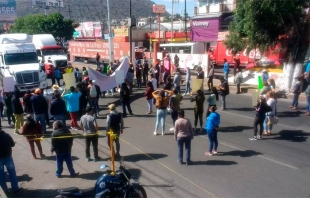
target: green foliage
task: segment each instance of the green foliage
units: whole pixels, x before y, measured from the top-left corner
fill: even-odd
[[[235,21],[229,27],[230,34],[227,37],[225,43],[229,49],[236,51],[240,50],[245,44],[245,39],[248,46],[247,50],[248,54],[252,49],[258,48],[262,52],[267,52],[271,49],[274,49],[278,46],[288,49],[286,51],[287,56],[291,59],[296,58],[296,53],[299,53],[298,49],[301,49],[304,44],[309,27],[309,16],[307,20],[308,13],[304,12],[309,3],[309,0],[238,0],[237,8],[235,12]]]
[[[163,22],[170,22],[171,20],[169,16],[165,16]]]
[[[13,25],[10,30],[10,33],[26,33],[31,35],[34,34],[52,34],[56,40],[61,46],[65,40],[71,40],[73,35],[74,29],[74,28],[78,26],[78,24],[73,22],[75,21],[69,19],[69,20],[65,19],[61,14],[57,13],[54,13],[47,16],[40,14],[28,15],[24,17],[20,18],[17,19]]]

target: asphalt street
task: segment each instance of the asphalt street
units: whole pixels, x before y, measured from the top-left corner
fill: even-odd
[[[153,136],[156,114],[146,115],[147,109],[147,103],[143,95],[144,89],[135,89],[131,105],[134,115],[124,119],[126,129],[121,137],[121,154],[124,158],[123,165],[128,168],[135,180],[139,181],[146,190],[148,197],[202,197],[310,197],[310,190],[308,186],[310,179],[310,154],[308,137],[310,132],[310,124],[309,117],[304,116],[302,111],[305,107],[305,103],[301,102],[299,111],[293,111],[288,108],[290,100],[278,99],[279,124],[274,127],[273,134],[258,141],[250,141],[249,137],[253,136],[253,127],[254,113],[251,100],[251,95],[244,94],[238,95],[231,93],[227,98],[228,111],[220,111],[221,119],[220,129],[218,134],[219,142],[218,154],[213,156],[205,156],[209,143],[205,132],[195,136],[192,142],[191,159],[194,163],[190,166],[180,165],[177,161],[177,144],[169,129],[172,125],[172,119],[167,114],[166,123],[166,136]],[[82,136],[75,139],[72,152],[74,167],[81,174],[76,178],[70,178],[66,167],[64,167],[64,178],[56,178],[55,173],[56,168],[55,155],[50,155],[50,138],[42,140],[43,151],[48,156],[44,159],[32,160],[29,146],[24,137],[13,134],[13,129],[8,126],[6,121],[2,121],[3,130],[11,134],[17,143],[13,150],[13,155],[20,186],[25,190],[15,197],[54,197],[57,189],[75,186],[83,189],[93,187],[97,178],[103,173],[98,169],[101,164],[111,165],[111,161],[107,161],[109,154],[105,132],[106,113],[108,113],[107,106],[110,102],[118,104],[118,95],[100,99],[100,115],[98,119],[101,135],[99,143],[99,155],[104,160],[97,162],[85,162],[85,142]],[[185,116],[193,122],[194,114],[193,110],[194,104],[190,102],[190,96],[185,96],[181,106],[185,111]],[[82,131],[72,131],[72,133],[82,134]],[[116,110],[121,111],[120,105]]]

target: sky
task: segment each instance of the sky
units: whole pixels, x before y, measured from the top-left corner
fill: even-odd
[[[184,15],[185,5],[185,0],[179,0],[179,3],[175,3],[174,6],[174,14],[177,13]],[[189,15],[190,16],[194,16],[194,8],[197,4],[197,0],[187,0],[187,7],[186,5],[187,12]],[[151,0],[157,4],[162,4],[166,6],[166,10],[171,14],[172,8],[172,0]],[[176,2],[177,2],[177,0],[173,0]]]

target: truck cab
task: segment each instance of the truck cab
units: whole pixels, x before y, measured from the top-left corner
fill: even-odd
[[[0,36],[0,80],[3,84],[3,77],[14,77],[15,85],[22,91],[33,90],[37,88],[44,89],[47,87],[46,77],[45,72],[41,70],[36,52],[35,47],[31,42],[31,40],[27,34],[5,34]]]
[[[34,44],[36,48],[36,52],[42,68],[44,70],[46,70],[45,66],[50,64],[44,64],[48,62],[53,64],[55,68],[58,67],[63,74],[69,63],[68,64],[67,56],[61,46],[57,45],[57,43],[53,36],[50,34],[35,34],[37,35],[32,35],[32,41]]]

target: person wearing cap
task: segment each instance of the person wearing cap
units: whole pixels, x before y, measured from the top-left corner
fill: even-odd
[[[14,118],[15,116],[15,123],[14,134],[19,134],[19,131],[18,131],[23,125],[24,120],[23,115],[23,110],[22,105],[19,98],[20,94],[20,90],[15,88],[14,93],[13,91],[13,96],[11,100],[12,107]]]
[[[38,88],[37,88],[34,93],[34,94],[30,99],[34,114],[34,119],[36,122],[40,122],[42,129],[42,133],[45,134],[46,132],[46,114],[48,110],[48,105],[47,101],[43,95],[41,94],[41,90]]]
[[[77,118],[79,110],[79,99],[81,95],[81,93],[77,91],[76,91],[75,87],[71,86],[70,88],[70,92],[72,93],[65,94],[66,90],[66,87],[64,90],[62,94],[62,98],[67,101],[67,111],[69,112],[71,120],[70,127],[71,125],[71,129],[76,130],[78,130],[79,127],[77,123]]]
[[[114,140],[116,147],[116,152],[115,156],[118,157],[120,157],[120,148],[119,135],[123,133],[124,125],[122,114],[116,111],[116,107],[115,104],[111,104],[107,107],[109,108],[110,112],[107,116],[106,125],[106,131],[108,132],[112,131],[118,137]],[[107,140],[110,150],[112,145],[110,145],[110,137],[111,136],[107,135]]]
[[[55,121],[57,120],[61,120],[64,127],[66,126],[66,116],[67,112],[66,108],[66,104],[64,100],[62,100],[60,92],[55,94],[55,99],[51,102],[51,106],[50,111],[51,115],[53,115]]]
[[[93,112],[92,106],[91,108],[90,106],[86,108],[86,114],[81,117],[80,122],[80,127],[83,131],[85,136],[86,148],[85,153],[86,151],[86,160],[87,162],[91,161],[90,154],[90,145],[91,143],[93,147],[94,157],[94,162],[98,161],[99,157],[98,156],[98,125],[94,116],[92,116]]]

